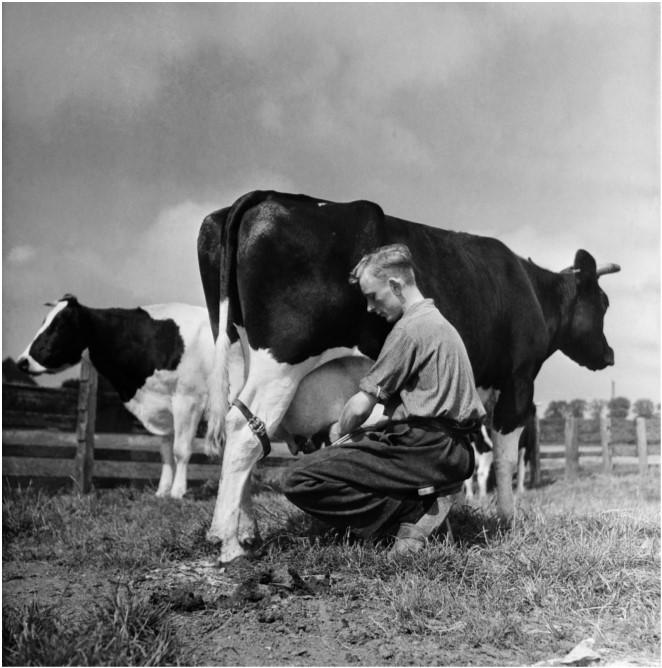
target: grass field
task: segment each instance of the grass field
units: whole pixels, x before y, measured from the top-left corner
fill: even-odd
[[[606,476],[586,471],[572,485],[546,471],[543,487],[528,491],[519,502],[516,522],[509,532],[498,528],[493,507],[466,506],[452,510],[453,543],[442,531],[422,553],[391,563],[383,546],[348,539],[308,519],[273,489],[264,488],[255,499],[264,543],[259,560],[234,564],[225,571],[214,567],[214,549],[203,539],[213,511],[214,497],[179,502],[154,498],[153,490],[115,489],[82,496],[5,488],[3,498],[3,665],[511,665],[554,664],[581,641],[591,637],[602,664],[660,665],[660,491],[659,470],[643,483],[636,474]]]

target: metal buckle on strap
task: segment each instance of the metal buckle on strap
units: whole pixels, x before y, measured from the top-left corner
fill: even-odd
[[[262,445],[263,453],[262,459],[266,458],[269,454],[271,450],[271,444],[267,432],[265,423],[251,412],[246,405],[237,398],[233,401],[233,405],[237,407],[246,419],[249,427],[252,432],[258,439]]]
[[[266,436],[266,427],[263,421],[256,416],[253,415],[248,421],[248,425],[252,432],[259,437]]]

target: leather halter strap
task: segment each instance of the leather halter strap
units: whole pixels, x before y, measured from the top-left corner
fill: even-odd
[[[237,398],[231,403],[237,407],[246,419],[250,429],[257,438],[262,446],[263,452],[262,459],[266,458],[271,451],[271,445],[270,440],[267,434],[266,427],[263,421],[253,414],[243,402]]]

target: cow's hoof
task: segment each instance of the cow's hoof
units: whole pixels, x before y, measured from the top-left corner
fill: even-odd
[[[206,540],[210,543],[214,545],[217,545],[222,543],[222,539],[217,535],[207,532],[206,536]]]

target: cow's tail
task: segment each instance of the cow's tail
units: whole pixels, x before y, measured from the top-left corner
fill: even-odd
[[[229,375],[229,364],[230,342],[227,331],[228,317],[228,302],[227,298],[220,304],[219,321],[219,333],[216,339],[213,364],[209,384],[209,398],[207,416],[207,429],[205,441],[205,450],[208,456],[221,456],[224,443],[225,419],[229,406],[229,394],[230,390]]]
[[[213,454],[221,454],[225,439],[225,420],[229,407],[230,385],[230,350],[231,340],[230,335],[236,325],[243,323],[236,281],[236,265],[238,229],[243,215],[248,209],[265,200],[269,195],[269,191],[253,191],[238,199],[229,210],[221,232],[220,275],[219,291],[220,303],[218,333],[216,341],[213,367],[210,379],[208,418],[206,440],[206,450]],[[249,360],[243,360],[247,366]]]

